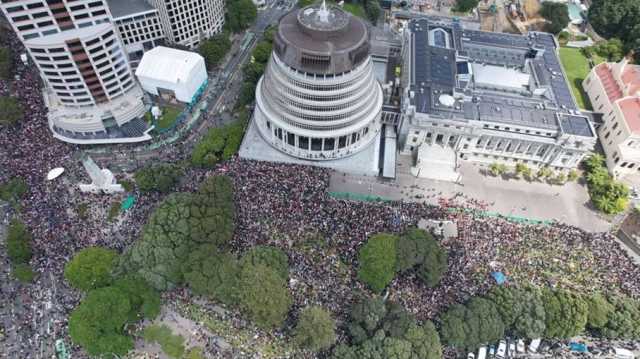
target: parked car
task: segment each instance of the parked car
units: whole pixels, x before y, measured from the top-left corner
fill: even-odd
[[[529,345],[528,350],[531,353],[535,353],[537,352],[539,348],[541,343],[541,339],[533,339]]]
[[[478,354],[477,359],[486,359],[487,349],[486,347],[481,347],[478,352]]]
[[[516,345],[516,351],[519,353],[524,353],[525,351],[525,344],[523,340],[522,339],[518,339]]]
[[[501,340],[499,343],[496,355],[497,358],[505,358],[507,354],[507,344],[505,340]]]
[[[622,348],[614,348],[615,356],[616,359],[635,359],[635,354],[629,350]]]
[[[468,353],[467,359],[475,359],[475,354],[473,353]]]

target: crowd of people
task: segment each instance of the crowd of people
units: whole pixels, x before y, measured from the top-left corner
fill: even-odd
[[[294,311],[311,303],[320,304],[332,311],[338,318],[345,319],[349,303],[358,289],[366,290],[355,276],[358,249],[371,235],[381,232],[401,233],[424,218],[453,220],[458,224],[458,237],[441,241],[449,254],[449,267],[439,286],[429,290],[411,275],[398,276],[389,287],[389,297],[401,302],[420,319],[434,318],[446,307],[489,289],[494,283],[489,272],[499,269],[512,280],[531,281],[547,285],[565,285],[543,275],[545,257],[533,259],[526,256],[527,249],[560,247],[565,251],[581,250],[591,254],[577,264],[581,270],[590,272],[591,286],[622,291],[635,297],[640,296],[640,269],[627,255],[610,234],[586,232],[566,225],[534,226],[512,223],[504,219],[479,217],[470,212],[451,212],[446,207],[465,206],[480,210],[483,204],[462,198],[433,206],[415,202],[355,202],[332,198],[327,192],[331,171],[313,167],[248,161],[235,158],[212,169],[188,169],[178,190],[195,191],[206,176],[229,175],[234,183],[237,217],[237,225],[232,244],[233,249],[237,254],[257,244],[271,244],[281,248],[289,255],[291,292],[294,297]],[[4,335],[0,341],[19,337],[9,348],[28,349],[42,336],[52,339],[63,338],[69,343],[66,331],[66,317],[79,300],[81,294],[69,288],[63,279],[64,264],[81,248],[99,245],[122,251],[138,238],[141,229],[151,212],[162,198],[159,194],[142,194],[135,192],[136,204],[132,209],[112,219],[107,216],[109,208],[119,198],[79,193],[76,183],[89,181],[78,159],[79,148],[54,139],[49,131],[37,71],[34,66],[21,64],[17,56],[24,50],[15,37],[7,36],[3,45],[11,47],[16,58],[13,80],[0,81],[0,95],[17,97],[24,107],[25,118],[14,127],[0,129],[0,183],[16,176],[24,178],[29,192],[20,202],[19,211],[13,210],[28,227],[33,237],[34,258],[30,263],[39,274],[32,286],[1,286],[0,300],[5,304],[1,313],[10,315],[15,326],[9,329],[19,332],[19,336]],[[65,175],[54,181],[45,181],[48,170],[60,166],[66,168]],[[47,308],[43,303],[32,303],[24,298],[52,303],[50,311],[34,317],[34,308]],[[170,151],[172,161],[189,155],[185,151]],[[58,288],[51,292],[52,279]],[[86,214],[78,209],[86,205]]]

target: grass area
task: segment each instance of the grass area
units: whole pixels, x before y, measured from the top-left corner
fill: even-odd
[[[111,205],[108,212],[107,219],[110,223],[111,222],[118,216],[120,212],[121,202],[119,201],[113,201]]]
[[[158,120],[157,128],[161,129],[165,129],[170,127],[176,120],[182,110],[181,108],[170,106],[166,106],[162,108],[162,116]]]
[[[14,277],[23,283],[29,283],[33,281],[35,274],[29,264],[25,263],[14,264],[13,268],[12,273]]]
[[[268,333],[262,332],[252,327],[240,326],[238,322],[229,317],[219,315],[214,312],[210,312],[194,304],[185,303],[185,305],[180,307],[182,310],[181,315],[194,321],[203,323],[208,330],[214,334],[222,338],[234,348],[242,348],[245,353],[249,354],[248,357],[253,357],[257,355],[265,359],[271,359],[289,357],[296,351],[292,343],[288,342],[283,338],[279,336],[273,336]]]
[[[344,2],[343,9],[348,12],[355,16],[359,17],[366,20],[366,16],[364,8],[361,4],[352,3],[348,3]]]
[[[148,342],[154,342],[160,344],[161,347],[164,353],[170,357],[178,359],[182,357],[185,351],[184,344],[184,338],[179,335],[173,335],[171,329],[165,325],[160,326],[158,325],[151,325],[144,329],[143,336],[144,340]]]
[[[582,82],[586,77],[590,70],[588,60],[580,50],[581,49],[569,48],[563,48],[565,47],[559,49],[560,58],[565,72],[578,106],[579,108],[588,110],[592,109],[590,102],[582,86]]]

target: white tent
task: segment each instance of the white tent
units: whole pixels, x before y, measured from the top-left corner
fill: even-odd
[[[144,90],[156,96],[161,92],[171,91],[176,99],[181,102],[190,103],[197,91],[207,81],[207,75],[204,58],[195,52],[179,50],[166,47],[158,46],[147,52],[143,56],[136,70],[136,76]]]
[[[58,177],[65,171],[64,168],[60,167],[58,167],[49,171],[46,178],[47,178],[48,181],[50,181]]]

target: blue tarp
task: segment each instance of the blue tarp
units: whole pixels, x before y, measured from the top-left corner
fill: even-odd
[[[570,350],[578,352],[585,353],[587,352],[587,348],[585,344],[584,343],[580,343],[572,342],[569,344]]]
[[[491,275],[494,278],[498,285],[502,285],[506,280],[506,276],[501,272],[492,272]]]

